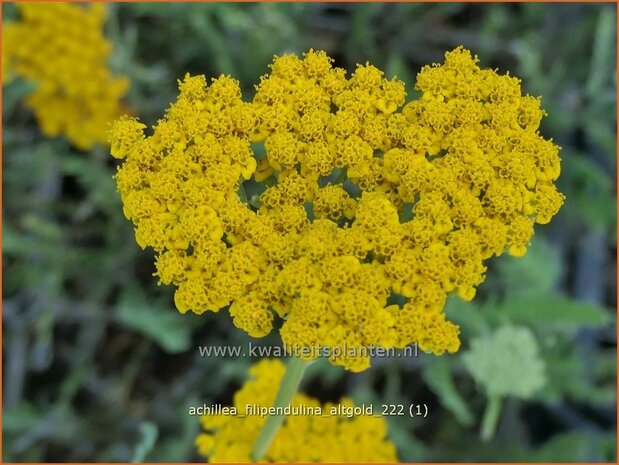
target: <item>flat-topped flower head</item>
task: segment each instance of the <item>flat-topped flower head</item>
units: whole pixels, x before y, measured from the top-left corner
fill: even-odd
[[[108,68],[107,63],[111,50],[111,44],[104,36],[105,5],[97,3],[85,6],[66,3],[17,3],[20,20],[5,25],[3,32],[3,76],[19,76],[33,83],[36,87],[27,97],[25,102],[34,112],[42,132],[48,136],[64,136],[80,149],[88,149],[97,143],[104,144],[107,140],[107,133],[110,123],[122,114],[120,100],[128,90],[129,81],[125,76],[114,76]]]
[[[349,78],[325,53],[311,50],[302,56],[288,55],[274,58],[270,73],[262,77],[251,102],[242,101],[238,83],[225,75],[207,85],[205,77],[185,77],[179,97],[147,138],[140,123],[127,117],[117,122],[112,130],[112,155],[126,160],[116,177],[127,217],[135,222],[137,243],[157,251],[157,273],[162,283],[177,285],[175,301],[179,310],[200,313],[228,307],[235,325],[256,338],[268,334],[278,319],[282,338],[288,347],[349,347],[353,351],[332,351],[331,362],[359,372],[371,363],[363,348],[374,346],[401,348],[415,342],[425,351],[437,354],[456,352],[460,346],[458,327],[446,319],[443,309],[447,295],[454,292],[467,301],[473,299],[486,274],[485,260],[506,252],[517,257],[525,254],[536,223],[548,223],[564,202],[554,183],[560,172],[559,148],[537,132],[543,114],[539,99],[522,94],[518,79],[480,67],[469,51],[459,48],[447,53],[444,63],[422,68],[415,87],[423,96],[405,104],[405,85],[369,64],[359,65]],[[260,186],[259,193],[248,200],[242,185],[246,182]],[[252,148],[263,143],[264,155],[257,157]]]

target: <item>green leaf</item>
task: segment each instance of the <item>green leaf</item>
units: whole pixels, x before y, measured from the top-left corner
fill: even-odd
[[[429,454],[429,448],[423,440],[417,437],[414,433],[410,431],[410,423],[406,422],[411,418],[396,416],[388,417],[389,427],[388,436],[396,446],[401,460],[415,460],[421,462],[425,462]]]
[[[76,177],[81,185],[88,190],[88,196],[92,200],[93,206],[99,206],[105,208],[111,208],[115,213],[119,210],[120,198],[116,190],[116,185],[113,178],[113,171],[108,168],[100,159],[97,163],[93,160],[94,156],[89,158],[74,154],[70,154],[63,157],[61,161],[62,165],[61,168],[64,174]],[[104,157],[108,157],[107,152],[97,155]]]
[[[36,89],[36,83],[20,78],[15,78],[5,85],[3,91],[4,100],[3,103],[3,110],[7,110],[12,108],[16,105],[18,101],[22,100]]]
[[[189,451],[195,450],[195,438],[200,432],[200,423],[196,417],[187,414],[187,405],[199,405],[203,401],[196,395],[191,393],[182,403],[182,405],[169,405],[168,407],[173,418],[179,419],[180,423],[176,427],[173,434],[162,435],[161,440],[156,444],[155,449],[152,455],[156,457],[157,462],[162,463],[167,463],[177,461]],[[243,376],[246,376],[246,371]]]
[[[591,396],[591,381],[588,377],[584,376],[583,360],[572,351],[555,347],[545,352],[545,358],[547,362],[548,376],[548,382],[540,392],[538,397],[549,403],[560,403],[565,396],[579,399]]]
[[[4,409],[3,416],[3,433],[21,433],[32,430],[34,428],[42,421],[41,412],[29,403],[22,403],[10,409]]]
[[[5,220],[3,223],[3,231],[2,235],[3,243],[3,255],[9,256],[12,255],[27,255],[32,249],[33,243],[30,239],[20,234],[9,225]]]
[[[567,297],[558,295],[530,295],[510,295],[499,305],[494,310],[498,315],[503,316],[514,322],[520,322],[534,326],[539,325],[551,325],[559,327],[602,326],[611,322],[611,313],[604,308],[593,304],[571,299]]]
[[[501,282],[501,286],[513,294],[517,293],[522,294],[527,293],[544,294],[553,290],[561,274],[561,262],[558,250],[540,237],[535,237],[526,254],[522,257],[503,256],[496,260]],[[489,276],[488,282],[494,281],[494,277]]]
[[[566,180],[570,182],[569,188],[566,192],[567,196],[565,217],[573,220],[577,218],[579,225],[584,221],[594,227],[603,227],[613,232],[616,228],[616,194],[614,190],[614,180],[610,174],[611,170],[605,169],[603,165],[594,161],[591,157],[584,153],[576,151],[566,151],[563,157],[564,169]],[[595,134],[590,137],[600,143],[604,140],[604,131],[601,121],[595,121],[588,132]],[[614,131],[606,131],[610,136],[611,140],[606,151],[616,153],[616,139]],[[594,119],[593,113],[586,121]]]
[[[478,335],[489,332],[490,327],[487,320],[480,307],[473,302],[465,302],[456,295],[452,295],[448,297],[445,307],[445,312],[449,321],[459,325],[465,337]]]
[[[591,438],[585,434],[577,432],[570,432],[555,436],[534,452],[533,456],[527,459],[533,461],[541,463],[548,462],[583,462],[592,461],[589,454]]]
[[[150,422],[143,422],[140,426],[141,440],[139,444],[137,445],[132,459],[132,463],[139,463],[143,462],[148,453],[153,449],[158,435],[158,429],[156,425]]]
[[[423,378],[433,391],[439,398],[441,405],[452,413],[456,418],[459,423],[465,426],[469,426],[473,423],[474,418],[467,405],[458,392],[454,383],[450,368],[449,362],[440,356],[425,366],[423,372]]]
[[[118,306],[116,316],[120,322],[153,340],[169,353],[177,353],[185,351],[189,348],[190,342],[191,317],[187,315],[182,315],[176,311],[158,302],[150,301],[139,291],[135,289],[125,291]]]
[[[616,214],[617,206],[617,202],[615,198],[610,195],[603,195],[581,194],[573,199],[574,205],[572,210],[574,214],[579,214],[584,221],[593,227],[598,228],[604,228],[613,234],[616,227],[617,218]]]

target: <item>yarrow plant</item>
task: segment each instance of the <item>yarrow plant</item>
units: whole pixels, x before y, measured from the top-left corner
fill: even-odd
[[[42,132],[48,136],[63,135],[79,149],[89,149],[97,143],[106,144],[109,122],[122,115],[120,100],[128,89],[129,81],[125,76],[114,76],[106,65],[111,51],[111,43],[104,37],[105,5],[100,3],[83,6],[66,3],[19,3],[15,5],[20,13],[20,21],[5,24],[3,31],[3,75],[6,80],[16,75],[33,83],[35,87],[25,100],[26,105],[33,110]]]
[[[422,68],[415,87],[422,97],[406,103],[406,85],[369,64],[359,65],[349,77],[322,51],[276,57],[258,85],[252,102],[243,101],[238,81],[224,75],[207,83],[205,76],[187,76],[179,83],[180,95],[147,137],[139,120],[123,116],[111,129],[111,155],[125,161],[115,174],[126,217],[134,222],[137,244],[155,249],[159,283],[176,285],[175,302],[179,311],[200,313],[228,308],[234,324],[256,338],[270,333],[275,319],[281,319],[280,335],[287,346],[403,347],[416,341],[421,350],[440,355],[460,348],[459,327],[446,319],[443,309],[448,293],[471,301],[484,278],[487,258],[504,254],[524,256],[536,223],[548,223],[564,202],[554,183],[560,172],[559,147],[537,133],[543,114],[539,98],[522,94],[519,79],[479,67],[477,58],[461,47],[445,54],[445,62]],[[331,356],[330,361],[353,371],[364,371],[371,362],[359,349],[353,357],[345,353]],[[244,188],[257,184],[259,192],[248,199]]]
[[[282,462],[293,463],[391,463],[398,462],[394,444],[387,439],[387,423],[383,417],[367,415],[331,415],[331,409],[350,409],[355,406],[350,399],[342,398],[338,404],[324,404],[303,394],[295,394],[290,408],[301,413],[288,416],[261,461],[276,463]],[[251,447],[267,419],[261,415],[245,415],[246,408],[272,407],[287,367],[279,360],[263,359],[249,369],[250,379],[234,395],[234,406],[237,410],[238,415],[217,414],[205,415],[200,419],[205,432],[199,435],[196,441],[199,453],[214,463],[251,462]],[[321,414],[309,413],[320,409]]]

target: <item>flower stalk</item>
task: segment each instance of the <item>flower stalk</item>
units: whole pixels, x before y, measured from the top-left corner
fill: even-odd
[[[501,410],[501,395],[490,395],[486,407],[482,421],[481,432],[481,439],[486,442],[492,439],[494,436]]]
[[[291,404],[292,399],[297,391],[305,371],[311,362],[304,361],[297,357],[291,356],[288,362],[286,372],[279,388],[275,402],[274,407],[286,407]],[[285,415],[270,415],[259,434],[253,447],[251,454],[252,461],[257,462],[264,457],[270,446],[274,438],[285,419]]]

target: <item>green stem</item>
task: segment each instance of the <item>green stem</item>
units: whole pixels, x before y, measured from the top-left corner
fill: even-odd
[[[306,368],[310,363],[293,356],[291,356],[287,365],[286,371],[275,400],[274,407],[287,407],[291,402],[293,397],[296,393]],[[264,457],[270,446],[274,438],[285,419],[285,415],[273,415],[269,416],[253,446],[251,457],[253,462],[257,462]]]
[[[501,411],[501,396],[497,395],[490,395],[486,407],[482,421],[481,432],[481,437],[483,441],[488,441],[493,438]]]

